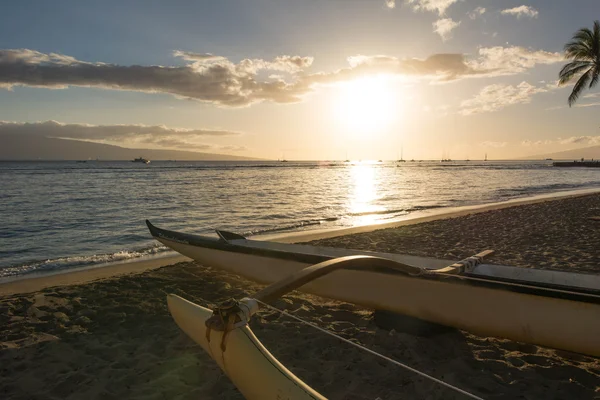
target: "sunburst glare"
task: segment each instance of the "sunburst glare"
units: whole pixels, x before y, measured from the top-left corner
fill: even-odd
[[[401,110],[398,92],[391,85],[391,78],[384,75],[377,75],[360,78],[340,84],[339,93],[335,101],[334,114],[336,119],[346,132],[361,134],[379,132],[390,126],[392,122],[398,119]]]

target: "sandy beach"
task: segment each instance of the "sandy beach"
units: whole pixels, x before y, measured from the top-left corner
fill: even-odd
[[[131,266],[127,274],[116,276],[118,268],[110,273],[95,271],[101,275],[54,278],[53,286],[38,290],[35,285],[16,282],[0,286],[0,397],[10,399],[242,399],[240,394],[212,360],[178,329],[167,312],[165,295],[175,293],[203,305],[210,305],[232,297],[237,298],[257,291],[261,286],[233,275],[187,262],[167,266],[153,265],[153,269]],[[373,323],[372,312],[349,304],[295,292],[274,304],[307,320],[486,399],[600,399],[600,359],[494,338],[483,338],[459,330],[429,338],[380,329]],[[497,250],[491,262],[528,267],[564,269],[600,274],[600,221],[591,218],[600,215],[600,194],[523,205],[409,225],[313,241],[313,244],[458,259],[489,249]],[[262,312],[250,325],[269,350],[292,371],[325,396],[332,399],[458,399],[464,397],[407,371],[397,368],[275,312]]]
[[[600,273],[600,201],[600,193],[570,198],[560,199],[474,213],[454,218],[441,218],[427,223],[406,225],[393,229],[384,229],[327,239],[311,241],[312,245],[339,247],[451,259],[462,259],[486,249],[492,249],[496,252],[488,259],[492,263],[528,267],[573,270],[584,272]]]

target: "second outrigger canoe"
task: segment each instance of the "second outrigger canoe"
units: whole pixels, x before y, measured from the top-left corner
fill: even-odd
[[[249,240],[239,235],[217,230],[218,238],[182,233],[158,228],[146,221],[152,236],[170,248],[195,260],[202,265],[223,269],[267,285],[279,281],[311,265],[338,258],[354,255],[374,256],[369,269],[340,270],[305,284],[300,290],[325,297],[350,302],[364,307],[389,311],[464,330],[483,336],[493,336],[600,357],[600,276],[596,275],[485,264],[477,257],[458,264],[451,261],[403,255]],[[377,258],[401,264],[402,268],[390,269]]]

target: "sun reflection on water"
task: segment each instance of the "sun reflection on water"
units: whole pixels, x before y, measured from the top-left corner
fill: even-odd
[[[385,211],[385,207],[376,204],[378,200],[381,196],[379,192],[379,183],[377,177],[377,171],[376,164],[364,162],[351,165],[350,171],[350,185],[351,191],[349,194],[348,214],[353,217],[352,225],[360,225],[375,224],[381,222],[379,219],[379,213]]]

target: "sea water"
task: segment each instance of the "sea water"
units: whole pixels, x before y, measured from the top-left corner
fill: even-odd
[[[149,219],[159,227],[192,233],[205,234],[219,228],[247,235],[303,230],[346,227],[392,221],[422,210],[489,203],[562,190],[600,187],[600,169],[553,168],[550,162],[411,162],[280,162],[256,161],[234,162],[153,162],[149,165],[128,162],[89,161],[88,162],[0,162],[0,278],[37,272],[80,267],[132,259],[168,251],[151,238],[143,220]]]

